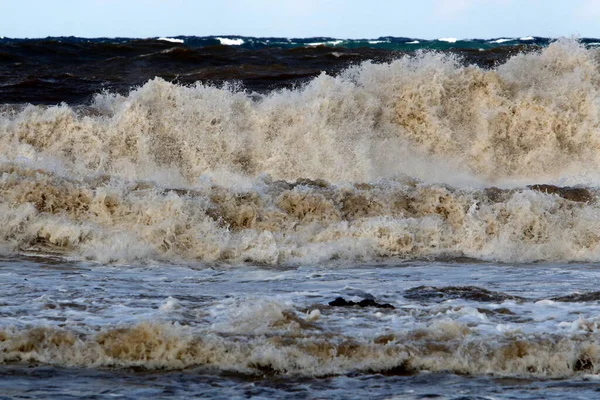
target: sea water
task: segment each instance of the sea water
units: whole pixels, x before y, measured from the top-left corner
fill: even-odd
[[[519,53],[491,70],[463,63],[452,54],[423,52],[382,63],[364,62],[334,75],[324,73],[298,87],[253,94],[236,85],[180,85],[157,78],[125,94],[102,92],[86,105],[4,104],[0,118],[0,397],[53,398],[83,397],[330,398],[592,398],[598,394],[600,365],[599,316],[600,209],[597,202],[600,140],[598,52],[574,40],[562,39],[536,51]]]

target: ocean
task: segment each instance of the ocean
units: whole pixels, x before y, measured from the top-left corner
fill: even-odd
[[[427,399],[590,399],[600,396],[600,53],[600,40],[575,38],[414,39],[390,37],[360,40],[181,36],[149,39],[0,38],[0,399],[152,398]]]

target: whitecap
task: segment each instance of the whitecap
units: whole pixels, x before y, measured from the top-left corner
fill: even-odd
[[[508,42],[515,40],[511,38],[502,38],[488,42],[490,43],[494,43],[498,44]],[[521,40],[523,40],[522,38]]]
[[[333,41],[320,42],[316,42],[305,44],[308,46],[335,46],[340,44],[344,41],[340,40],[335,40]]]
[[[156,40],[163,41],[165,41],[173,43],[179,43],[183,44],[184,42],[184,40],[182,39],[171,38],[165,37],[161,37]]]
[[[454,43],[458,40],[455,38],[439,38],[438,41],[441,41],[450,43]]]
[[[413,40],[415,41],[408,42],[405,44],[417,44],[421,43],[417,40]]]
[[[535,39],[531,36],[526,36],[528,37],[522,37],[518,40],[525,41],[531,41]]]
[[[240,38],[236,39],[232,39],[226,38],[218,37],[215,39],[219,40],[221,45],[242,45],[244,42],[244,40]]]

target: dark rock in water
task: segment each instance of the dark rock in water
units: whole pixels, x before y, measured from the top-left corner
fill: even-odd
[[[353,307],[351,306],[367,307],[384,308],[393,309],[396,308],[392,305],[387,303],[378,303],[372,299],[364,299],[359,302],[348,301],[341,297],[339,297],[334,300],[328,303],[331,307]]]
[[[591,192],[587,189],[583,188],[563,187],[554,186],[554,185],[537,184],[527,186],[529,189],[549,194],[556,194],[565,199],[576,202],[587,202],[592,201],[594,197]]]
[[[550,300],[560,302],[583,302],[600,301],[600,291],[593,291],[595,292],[577,293],[563,296],[559,296],[551,298]]]
[[[575,202],[589,202],[594,200],[594,196],[587,188],[559,187],[554,185],[540,184],[526,186],[528,189],[548,194],[555,194],[567,200]],[[496,203],[506,201],[508,197],[516,191],[515,189],[502,189],[495,187],[491,187],[483,190],[485,195],[489,201]]]
[[[352,306],[356,304],[356,303],[351,301],[349,302],[344,299],[345,298],[339,297],[334,300],[328,303],[331,306],[337,307]]]
[[[483,308],[477,308],[478,312],[479,312],[488,316],[503,315],[516,315],[516,314],[507,308],[504,307],[492,310]]]
[[[500,292],[495,292],[485,289],[473,286],[452,286],[439,288],[427,286],[420,286],[406,290],[404,297],[408,299],[422,301],[433,301],[437,300],[442,301],[453,299],[462,299],[483,302],[500,302],[506,300],[524,300],[523,298]]]
[[[502,202],[506,200],[509,194],[513,192],[512,190],[508,190],[502,189],[495,187],[489,187],[491,188],[486,188],[484,191],[485,196],[492,202],[497,203]]]
[[[396,366],[390,368],[379,370],[372,370],[369,372],[380,374],[384,376],[409,376],[417,374],[417,369],[412,367],[410,361],[406,360],[400,364]],[[423,398],[423,396],[420,397]]]
[[[371,299],[363,299],[357,304],[361,307],[370,307],[383,308],[387,308],[394,309],[395,307],[388,303],[378,303],[375,301]]]
[[[293,184],[294,188],[296,186],[308,186],[314,188],[320,189],[329,187],[329,183],[326,181],[322,179],[318,179],[314,180],[306,178],[300,178],[296,180],[295,184]]]
[[[573,365],[573,371],[579,372],[580,371],[593,370],[594,368],[594,364],[591,358],[587,355],[583,354],[577,359]]]

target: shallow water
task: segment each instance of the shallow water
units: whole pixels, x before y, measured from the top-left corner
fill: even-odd
[[[402,262],[355,266],[278,268],[255,266],[100,265],[46,257],[24,256],[1,261],[0,271],[5,287],[1,300],[0,344],[2,364],[0,386],[3,396],[70,398],[93,396],[100,398],[178,397],[227,398],[365,398],[504,398],[532,399],[537,398],[592,398],[599,387],[598,316],[600,312],[600,294],[590,295],[586,301],[572,301],[564,295],[594,293],[600,273],[598,264],[492,264],[462,260]],[[370,299],[393,308],[328,306],[337,296],[356,301]]]
[[[288,399],[363,399],[367,396],[374,399],[463,399],[564,399],[566,395],[571,399],[590,399],[599,395],[598,382],[594,379],[534,381],[515,379],[496,379],[488,377],[467,377],[449,374],[422,374],[414,376],[399,376],[369,375],[295,379],[285,378],[253,378],[238,376],[211,374],[201,370],[190,370],[182,372],[157,373],[153,372],[148,373],[125,371],[96,371],[41,367],[1,368],[2,377],[0,381],[1,399],[17,396],[24,398],[38,399],[51,397],[58,399],[86,398],[107,399],[135,399],[148,396],[159,399],[164,398],[257,399],[283,398]],[[75,379],[79,384],[73,385]]]

